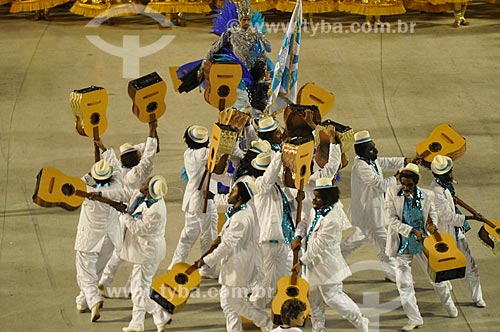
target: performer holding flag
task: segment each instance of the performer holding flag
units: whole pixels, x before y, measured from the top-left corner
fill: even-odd
[[[272,81],[271,85],[272,93],[270,97],[270,106],[267,115],[271,115],[277,111],[284,108],[290,103],[295,103],[297,96],[298,65],[301,37],[302,15],[302,0],[297,1],[289,23],[274,69]]]

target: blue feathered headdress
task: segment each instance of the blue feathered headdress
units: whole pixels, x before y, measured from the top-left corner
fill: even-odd
[[[213,25],[212,30],[216,34],[220,36],[225,31],[229,28],[238,24],[239,24],[238,17],[237,8],[236,4],[232,1],[226,0],[222,9],[218,9],[215,11],[219,14],[213,19],[214,27]]]

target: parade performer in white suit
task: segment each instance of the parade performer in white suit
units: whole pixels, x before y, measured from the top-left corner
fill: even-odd
[[[198,268],[204,265],[215,266],[220,260],[221,266],[219,281],[221,285],[220,300],[226,319],[226,328],[228,332],[243,332],[240,315],[253,321],[256,326],[260,327],[261,331],[268,332],[272,330],[273,324],[267,312],[254,306],[249,300],[250,287],[256,272],[259,253],[258,245],[259,229],[252,210],[247,208],[247,204],[258,191],[253,181],[243,181],[235,183],[227,201],[233,205],[228,209],[226,221],[220,234],[220,243],[213,252],[196,262]]]
[[[424,324],[417,304],[412,273],[412,262],[414,258],[418,261],[425,273],[427,273],[427,262],[423,256],[423,240],[428,232],[432,234],[436,231],[437,214],[434,203],[434,195],[431,191],[423,189],[417,186],[420,176],[418,165],[410,163],[400,171],[400,185],[395,185],[387,190],[385,204],[385,209],[389,219],[389,225],[386,252],[388,256],[395,257],[396,265],[396,282],[404,311],[408,318],[408,322],[400,330],[410,331]],[[449,316],[453,318],[458,317],[458,311],[454,304],[447,281],[438,283],[431,282]]]
[[[350,227],[348,219],[343,210],[343,206],[339,199],[339,188],[334,187],[330,178],[318,178],[316,182],[316,187],[314,191],[313,208],[307,221],[299,223],[295,232],[296,237],[292,243],[292,250],[303,245],[304,253],[299,262],[293,268],[298,274],[303,264],[305,268],[305,278],[309,284],[309,298],[311,309],[312,332],[325,332],[325,315],[324,308],[325,304],[336,310],[360,331],[367,332],[369,321],[366,317],[363,317],[358,306],[348,295],[344,293],[342,281],[352,274],[340,251],[340,245],[342,237],[342,231]]]
[[[486,303],[483,299],[478,266],[472,255],[465,233],[470,230],[470,226],[466,220],[475,219],[475,216],[466,216],[462,214],[455,204],[454,199],[455,193],[453,171],[453,163],[452,159],[446,156],[436,155],[431,164],[431,168],[434,178],[429,189],[432,190],[435,196],[435,204],[438,215],[439,225],[440,230],[453,236],[456,240],[457,246],[465,256],[467,261],[465,279],[467,285],[471,293],[472,302],[478,307],[485,307]]]

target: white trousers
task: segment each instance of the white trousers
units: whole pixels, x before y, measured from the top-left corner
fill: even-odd
[[[157,270],[159,263],[153,264],[134,264],[132,268],[131,279],[131,289],[133,306],[132,319],[129,324],[129,327],[136,328],[144,328],[144,321],[146,312],[152,315],[156,326],[161,327],[169,321],[171,317],[166,310],[150,298],[150,289],[153,277]]]
[[[98,284],[102,284],[105,288],[107,293],[108,293],[107,289],[112,283],[118,269],[124,261],[120,257],[121,248],[117,249],[115,248],[103,271],[103,272]],[[131,278],[130,275],[124,289],[125,293],[123,296],[127,297],[130,292],[130,286]]]
[[[358,306],[348,295],[343,292],[343,283],[335,283],[326,285],[314,286],[309,289],[310,313],[313,332],[322,332],[326,331],[325,324],[325,304],[339,312],[343,318],[347,320],[359,330],[362,330],[363,317]]]
[[[107,262],[112,254],[114,247],[109,237],[107,235],[105,238],[100,252],[90,252],[76,251],[76,256],[75,260],[76,268],[76,276],[78,285],[80,289],[80,293],[76,298],[76,304],[84,308],[86,307],[91,308],[98,302],[103,301],[98,289],[98,278],[102,273]]]
[[[413,259],[417,260],[424,272],[424,274],[428,276],[427,269],[427,262],[422,253],[413,255],[409,254],[403,254],[396,257],[397,266],[396,275],[396,282],[400,297],[403,309],[409,320],[408,323],[419,325],[424,323],[418,307],[415,294],[413,278],[411,269]],[[455,307],[451,295],[448,282],[446,281],[438,283],[435,283],[429,280],[440,299],[441,303],[448,312]]]
[[[283,277],[291,275],[292,260],[290,254],[291,252],[290,245],[283,243],[262,243],[260,247],[260,251],[262,259],[262,264],[259,268],[261,272],[260,281],[257,281],[257,289],[254,289],[250,300],[261,308],[263,308],[271,302],[276,292],[276,285],[278,280]]]
[[[230,287],[222,285],[220,292],[220,303],[226,319],[226,328],[228,332],[243,332],[242,323],[240,317],[241,316],[253,321],[256,326],[261,327],[272,327],[272,322],[269,316],[268,312],[256,307],[249,301],[248,294],[248,288],[244,287]]]
[[[457,246],[464,255],[466,259],[466,267],[465,280],[468,287],[471,293],[471,298],[473,302],[478,302],[483,300],[482,292],[478,267],[476,262],[472,256],[468,242],[466,238],[463,238],[457,241]]]
[[[207,213],[204,214],[200,212],[194,213],[190,213],[186,212],[185,217],[185,225],[182,231],[175,251],[171,262],[167,270],[169,270],[177,263],[186,261],[191,250],[198,238],[200,238],[200,250],[202,255],[209,249],[212,242],[217,236],[217,230],[218,214],[213,200],[208,200],[207,209]],[[208,268],[206,265],[200,269],[200,275],[215,275],[216,271],[216,266]]]
[[[345,258],[350,254],[367,242],[367,240],[374,244],[377,249],[377,256],[381,263],[386,276],[394,281],[395,275],[396,264],[393,258],[386,255],[385,250],[386,246],[387,234],[385,227],[379,227],[373,228],[363,227],[365,228],[356,227],[355,232],[344,241],[341,245],[341,252],[343,257]]]

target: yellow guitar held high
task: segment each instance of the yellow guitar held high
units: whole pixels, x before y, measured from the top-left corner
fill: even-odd
[[[466,259],[464,255],[456,246],[456,241],[452,235],[445,233],[442,234],[437,232],[428,236],[424,239],[423,246],[423,251],[428,260],[428,273],[432,281],[437,282],[461,278],[465,277]]]
[[[300,88],[297,95],[297,104],[306,105],[316,105],[320,112],[321,116],[325,116],[334,107],[335,96],[331,93],[320,87],[314,83],[310,82]]]
[[[242,77],[242,67],[238,64],[211,64],[207,62],[205,65],[205,79],[207,84],[204,95],[205,101],[220,111],[233,105],[237,99],[237,89]]]
[[[312,140],[301,138],[293,139],[288,143],[284,143],[282,147],[282,156],[284,175],[284,184],[288,187],[302,190],[309,180],[311,173],[311,165],[314,153],[314,141]]]
[[[422,158],[422,164],[429,168],[432,161],[436,155],[445,155],[454,160],[464,155],[466,150],[466,140],[448,124],[441,124],[435,128],[427,139],[419,143],[416,148],[416,152],[417,156]]]
[[[330,125],[334,126],[336,133],[337,143],[341,144],[341,162],[340,169],[345,168],[348,164],[349,161],[347,153],[353,145],[354,139],[354,133],[351,127],[330,120],[326,120],[317,126],[315,131],[319,142],[315,157],[317,163],[322,169],[329,160],[330,137],[328,127]]]
[[[186,263],[176,263],[169,272],[158,276],[153,280],[151,287],[151,293],[150,297],[156,302],[164,308],[171,314],[173,314],[181,310],[186,303],[192,290],[200,285],[201,281],[201,277],[195,265],[190,265]]]
[[[107,128],[106,110],[108,102],[108,96],[106,90],[101,87],[91,86],[87,88],[73,91],[70,95],[70,104],[76,119],[75,126],[78,133],[83,136],[92,137],[94,141],[99,139],[99,138]],[[94,152],[95,162],[100,161],[100,152],[98,147],[94,143]]]
[[[228,162],[228,158],[232,153],[237,139],[238,131],[233,128],[232,126],[219,124],[215,123],[212,129],[212,132],[209,155],[207,162],[207,169],[209,173],[223,174],[226,170]]]
[[[70,103],[73,113],[76,118],[76,130],[80,135],[90,137],[95,137],[95,128],[97,128],[97,137],[103,134],[107,128],[107,123],[106,112],[108,101],[108,96],[106,91],[103,87],[91,86],[90,87],[74,91],[70,93]]]
[[[167,88],[166,84],[160,76],[155,72],[149,74],[129,82],[128,87],[128,93],[133,102],[133,106],[132,110],[133,112],[141,122],[148,123],[160,118],[166,111],[166,106],[165,99]]]

